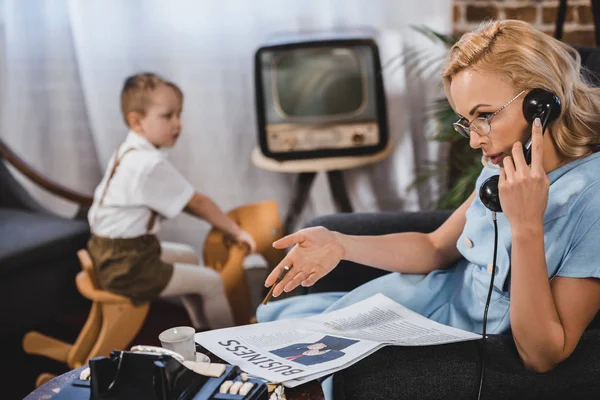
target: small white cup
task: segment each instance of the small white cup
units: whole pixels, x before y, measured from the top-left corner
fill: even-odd
[[[176,352],[182,355],[186,361],[196,361],[196,353],[194,337],[195,331],[194,327],[184,326],[170,328],[160,333],[159,337],[162,347]]]

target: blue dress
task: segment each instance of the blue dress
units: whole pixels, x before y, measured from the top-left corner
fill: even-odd
[[[319,293],[293,297],[260,305],[257,311],[257,320],[261,322],[309,316],[342,308],[369,297],[377,293],[381,293],[412,310],[440,323],[476,333],[482,333],[483,312],[489,288],[494,242],[494,229],[491,212],[476,198],[466,212],[466,225],[457,242],[457,248],[464,257],[453,266],[443,270],[436,270],[425,275],[413,274],[391,273],[369,282],[349,292]],[[549,173],[550,186],[548,203],[544,216],[544,240],[548,277],[600,278],[600,269],[598,244],[600,239],[600,152],[583,158],[573,161]],[[497,213],[499,235],[498,242],[497,267],[493,292],[488,312],[487,333],[503,333],[510,328],[510,255],[512,238],[509,224],[503,213]],[[477,194],[483,181],[498,172],[496,168],[484,167],[476,183]]]

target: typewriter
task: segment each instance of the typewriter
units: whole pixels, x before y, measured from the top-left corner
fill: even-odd
[[[77,400],[81,399],[100,400],[129,400],[133,399],[156,400],[268,400],[268,385],[262,380],[249,377],[236,366],[225,364],[194,363],[184,362],[180,355],[161,348],[149,346],[139,346],[131,351],[112,351],[108,357],[96,357],[89,361],[89,379],[80,379],[75,381],[69,390],[62,390],[59,396],[55,396],[52,400]]]

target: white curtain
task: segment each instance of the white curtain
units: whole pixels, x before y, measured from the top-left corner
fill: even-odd
[[[451,30],[451,0],[422,0],[418,2],[393,0],[227,0],[1,0],[2,43],[0,136],[16,151],[48,176],[69,187],[91,194],[99,180],[109,157],[126,133],[119,109],[119,92],[125,76],[141,71],[155,71],[180,85],[185,94],[183,135],[170,153],[171,162],[202,192],[210,196],[225,210],[247,203],[267,199],[277,200],[282,220],[287,213],[296,176],[262,170],[251,164],[251,151],[257,144],[253,95],[252,61],[255,49],[272,33],[284,31],[319,30],[359,26],[377,29],[382,63],[412,48],[431,49],[433,45],[409,25],[425,25],[444,34]],[[441,95],[439,74],[430,80],[408,75],[399,60],[389,62],[384,72],[390,128],[395,151],[379,164],[346,171],[345,178],[355,211],[398,210],[417,210],[429,206],[437,191],[435,184],[410,191],[417,164],[440,158],[441,148],[425,136],[432,122],[425,118],[425,110],[433,98]],[[182,215],[163,225],[162,239],[188,243],[199,249],[210,226]],[[312,216],[335,212],[324,174],[318,175],[300,223]],[[28,184],[33,195],[59,213],[68,214],[74,209]],[[433,49],[443,55],[443,48]]]

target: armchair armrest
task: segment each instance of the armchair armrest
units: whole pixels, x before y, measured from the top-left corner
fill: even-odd
[[[77,214],[83,215],[86,209],[91,206],[93,199],[91,196],[77,192],[66,187],[45,176],[30,165],[13,151],[0,139],[0,159],[3,158],[22,174],[35,183],[52,194],[69,201],[79,204],[80,208]],[[34,201],[23,193],[19,193],[15,196],[18,201],[26,203],[27,207],[38,209],[44,209],[38,205],[33,207]],[[21,189],[17,182],[12,182],[17,186]]]
[[[451,215],[452,211],[448,210],[441,211],[401,212],[353,213],[342,213],[318,217],[309,221],[305,227],[314,226],[323,226],[331,230],[352,235],[380,235],[404,232],[419,232],[426,233],[434,231],[439,226]],[[337,291],[349,291],[369,281],[384,275],[390,272],[343,260],[335,269],[311,287],[306,289],[305,293],[313,293]]]

